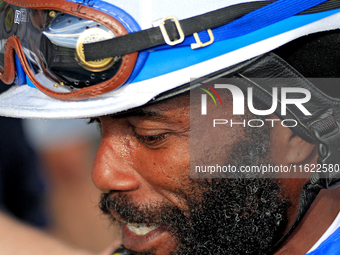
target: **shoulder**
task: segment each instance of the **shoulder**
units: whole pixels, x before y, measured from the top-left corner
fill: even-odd
[[[338,227],[337,230],[324,241],[314,250],[306,254],[307,255],[328,255],[339,254],[340,250],[340,227]]]

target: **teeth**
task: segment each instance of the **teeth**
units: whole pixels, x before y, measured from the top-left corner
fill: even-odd
[[[159,226],[154,224],[150,224],[138,223],[140,224],[134,223],[127,223],[127,227],[128,227],[130,231],[137,235],[145,235],[150,232],[158,228]]]

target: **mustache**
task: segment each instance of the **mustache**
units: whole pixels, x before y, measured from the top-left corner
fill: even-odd
[[[122,220],[126,222],[137,223],[150,223],[162,225],[170,225],[174,220],[174,218],[185,217],[181,210],[177,207],[158,202],[153,202],[146,205],[136,205],[128,195],[124,194],[125,195],[119,194],[105,193],[101,195],[99,206],[102,212],[110,217],[112,221]]]

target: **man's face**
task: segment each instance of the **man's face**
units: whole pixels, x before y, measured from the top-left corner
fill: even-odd
[[[93,173],[94,184],[103,192],[101,207],[103,211],[122,223],[122,241],[124,246],[140,254],[220,254],[262,254],[269,248],[280,234],[283,226],[287,201],[283,196],[279,182],[269,179],[190,179],[190,104],[188,96],[182,96],[171,100],[120,115],[101,117],[102,140],[97,153]],[[263,146],[264,139],[269,140],[269,133],[261,131],[247,132],[233,130],[218,137],[213,144],[207,144],[208,151],[213,153],[203,156],[237,164],[251,164],[255,156],[257,163],[270,162],[268,145]],[[213,148],[224,148],[217,151]]]

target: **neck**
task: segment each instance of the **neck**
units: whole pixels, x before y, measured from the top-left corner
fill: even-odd
[[[340,201],[339,203],[340,188],[330,190],[321,190],[319,194],[308,211],[304,217],[293,232],[281,246],[274,254],[276,255],[285,254],[292,254],[299,255],[306,254],[309,250],[320,238],[333,222],[340,210]],[[295,206],[295,213],[293,218],[289,219],[289,227],[293,220],[296,214],[297,206]]]

